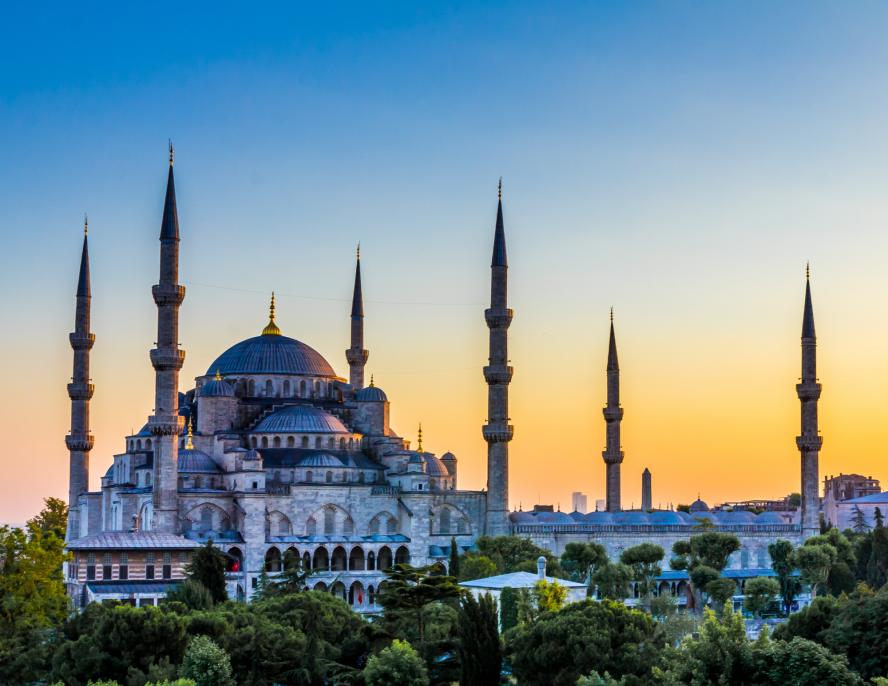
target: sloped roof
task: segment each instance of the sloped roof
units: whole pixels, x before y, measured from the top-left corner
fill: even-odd
[[[538,575],[527,572],[515,572],[471,581],[461,582],[459,586],[467,588],[494,589],[501,589],[506,587],[517,588],[529,588],[534,586],[539,580]],[[546,577],[545,580],[549,583],[557,582],[560,585],[569,588],[586,588],[585,584],[568,580],[558,579],[551,577]]]
[[[152,549],[185,550],[195,548],[195,543],[174,534],[153,531],[139,532],[105,531],[68,542],[65,546],[70,550],[111,549]]]

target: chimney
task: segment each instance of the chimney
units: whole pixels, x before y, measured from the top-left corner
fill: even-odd
[[[538,577],[539,581],[544,581],[546,577],[546,559],[544,556],[540,556],[537,561],[538,571]]]

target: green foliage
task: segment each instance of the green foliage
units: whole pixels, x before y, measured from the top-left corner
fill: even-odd
[[[721,612],[725,606],[737,592],[737,585],[734,580],[723,577],[718,577],[708,582],[705,586],[705,590],[708,596],[713,599],[713,604],[717,612]],[[704,570],[710,568],[700,568]]]
[[[676,507],[676,511],[681,511],[690,514],[690,505],[688,504],[678,504]]]
[[[790,506],[799,507],[801,506],[801,497],[800,493],[793,493],[789,495],[788,503]]]
[[[518,594],[515,589],[508,587],[504,587],[500,595],[500,618],[502,634],[518,625]]]
[[[875,507],[874,512],[874,519],[876,523],[876,528],[882,528],[884,524],[884,517],[881,512],[879,507]]]
[[[690,573],[690,578],[691,586],[695,594],[695,598],[701,599],[697,605],[698,614],[702,613],[702,610],[708,600],[710,585],[719,579],[719,571],[709,566],[701,565],[694,568]],[[721,588],[714,585],[713,588]]]
[[[587,599],[581,602],[568,604],[561,611],[543,613],[535,624],[512,630],[507,636],[507,652],[516,680],[523,686],[573,686],[581,676],[594,671],[601,673],[607,672],[617,678],[624,676],[643,678],[649,675],[663,648],[664,638],[651,617],[644,613],[627,609],[623,604],[606,600],[602,602]]]
[[[68,506],[66,502],[57,498],[49,497],[44,499],[44,509],[33,518],[27,521],[26,528],[30,528],[32,524],[38,527],[42,533],[47,533],[52,531],[60,538],[64,539],[67,530],[68,510]]]
[[[370,658],[364,671],[364,679],[367,686],[428,686],[429,678],[422,660],[407,642],[400,641],[396,639],[389,648],[382,650],[379,655],[375,655]]]
[[[250,598],[252,602],[261,602],[277,595],[276,590],[269,577],[264,564],[260,571],[255,588]]]
[[[565,605],[567,594],[566,588],[555,581],[550,583],[545,580],[540,580],[531,588],[523,588],[519,590],[517,607],[518,625],[526,625],[535,623],[542,613],[557,611]]]
[[[460,579],[460,564],[459,551],[456,542],[455,537],[452,537],[451,542],[448,573],[455,578]]]
[[[766,646],[753,648],[750,658],[755,670],[755,683],[765,686],[809,686],[813,684],[820,686],[864,686],[864,680],[850,668],[844,656],[832,654],[827,648],[801,638],[795,638],[789,643],[776,641]]]
[[[580,677],[577,682],[577,686],[619,686],[620,682],[615,680],[606,672],[601,677],[595,670],[588,676]]]
[[[49,673],[53,635],[69,611],[62,572],[62,562],[72,558],[64,552],[63,530],[51,523],[50,517],[37,518],[47,524],[47,530],[43,531],[37,521],[28,525],[27,529],[0,527],[0,683],[19,684],[44,680]]]
[[[594,542],[586,543],[573,543],[567,543],[560,559],[560,565],[564,571],[571,579],[591,586],[594,572],[609,561],[606,549],[603,545]]]
[[[787,621],[778,625],[774,631],[774,640],[790,641],[797,636],[807,640],[824,643],[821,633],[829,627],[833,619],[839,613],[839,602],[833,597],[818,597],[813,599],[812,603],[799,611],[790,615]]]
[[[186,566],[185,571],[188,578],[201,583],[210,593],[214,603],[224,602],[227,598],[225,574],[225,558],[219,549],[214,547],[212,540],[208,540],[205,546],[197,548],[193,554],[191,562]]]
[[[861,585],[846,599],[839,600],[838,612],[827,629],[822,632],[821,636],[825,645],[833,651],[847,656],[851,668],[867,679],[888,674],[888,589],[884,588],[877,593],[873,593],[868,587]]]
[[[741,547],[739,539],[732,534],[727,534],[709,530],[704,525],[702,533],[692,535],[688,541],[675,541],[672,551],[673,555],[670,561],[670,567],[674,570],[688,570],[698,615],[702,615],[704,605],[703,596],[709,583],[718,577],[727,564],[728,558]]]
[[[802,546],[793,551],[789,562],[801,571],[803,581],[811,586],[811,596],[816,596],[818,588],[828,581],[830,572],[837,562],[836,550],[832,545],[826,544],[812,546]]]
[[[475,540],[475,544],[478,550],[465,553],[459,557],[461,568],[467,558],[476,557],[488,557],[496,566],[498,574],[504,574],[520,571],[536,572],[536,561],[541,555],[547,559],[547,575],[558,578],[563,578],[564,574],[556,556],[549,550],[536,546],[530,539],[517,536],[503,536],[493,537],[484,535]]]
[[[877,524],[871,535],[872,537],[871,552],[867,567],[867,584],[872,588],[877,590],[883,587],[888,579],[888,532],[881,524]]]
[[[490,686],[499,683],[502,666],[502,647],[499,632],[496,602],[488,592],[478,602],[473,594],[466,594],[461,601],[458,624],[460,673],[459,686]]]
[[[649,542],[645,542],[631,547],[623,551],[620,556],[620,562],[630,567],[633,572],[633,578],[638,584],[639,592],[644,598],[645,611],[650,612],[650,600],[653,590],[656,586],[655,578],[662,573],[661,562],[665,556],[665,550],[660,546]]]
[[[213,599],[208,589],[199,582],[193,579],[187,579],[182,583],[174,585],[167,593],[167,600],[173,602],[180,602],[186,606],[189,610],[211,610],[214,605]]]
[[[633,572],[630,567],[620,562],[616,563],[607,562],[599,566],[593,574],[592,581],[604,599],[621,602],[631,594],[630,583],[633,577]]]
[[[216,643],[206,636],[197,636],[191,642],[179,671],[179,677],[192,680],[196,686],[235,686],[229,657]]]
[[[746,598],[744,604],[744,609],[758,618],[762,610],[766,609],[769,604],[776,598],[780,591],[780,586],[778,581],[769,577],[756,577],[746,581],[744,591]]]
[[[844,535],[851,540],[857,562],[852,570],[858,582],[866,582],[869,561],[871,557],[872,553],[873,536],[871,532],[867,533],[857,533],[847,528]]]
[[[783,539],[777,539],[776,541],[768,545],[768,551],[772,564],[772,569],[776,573],[784,608],[784,612],[788,615],[793,601],[801,590],[800,583],[793,576],[795,568],[791,558],[794,548],[791,542]]]
[[[871,529],[870,525],[867,523],[865,514],[859,507],[855,505],[854,513],[852,516],[852,529],[857,533],[866,533]]]
[[[494,576],[498,574],[497,565],[487,557],[483,556],[471,556],[461,560],[457,563],[457,567],[460,571],[459,581],[469,581]]]

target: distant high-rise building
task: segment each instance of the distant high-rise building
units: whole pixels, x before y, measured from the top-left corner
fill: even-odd
[[[596,499],[596,511],[605,511],[606,509],[606,500],[604,499]]]
[[[587,496],[579,492],[574,492],[572,495],[572,503],[573,511],[579,512],[583,514],[587,514]]]

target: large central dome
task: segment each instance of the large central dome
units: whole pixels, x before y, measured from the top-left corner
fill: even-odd
[[[231,347],[212,363],[206,375],[216,374],[217,370],[221,374],[285,374],[336,377],[335,371],[317,351],[300,341],[277,334],[264,334],[243,341]]]

